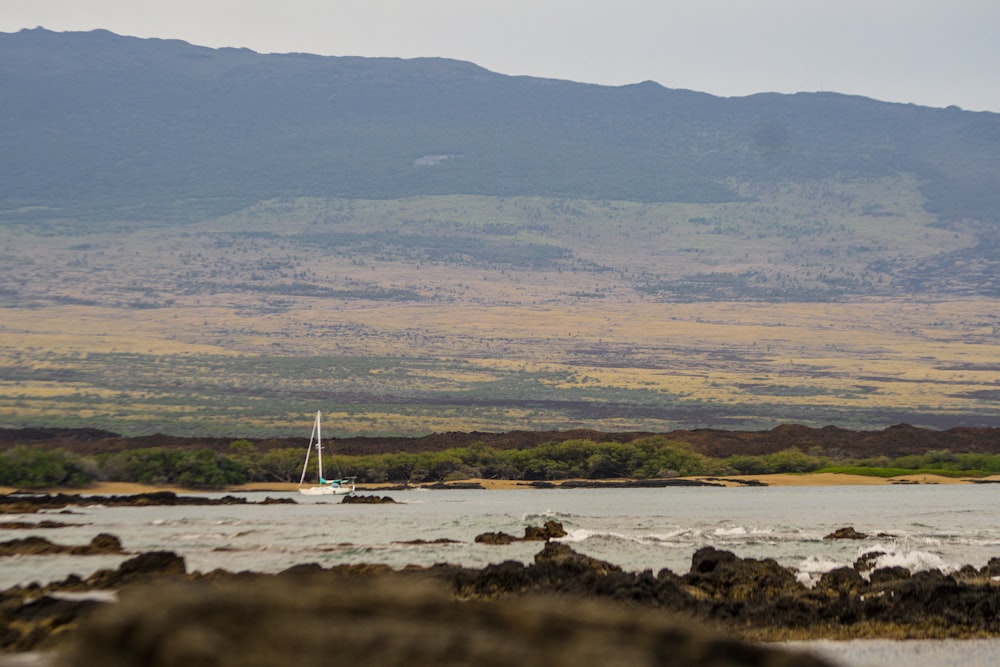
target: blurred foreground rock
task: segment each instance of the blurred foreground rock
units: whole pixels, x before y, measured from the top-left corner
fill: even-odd
[[[449,666],[505,667],[654,666],[817,666],[827,664],[817,658],[715,637],[687,622],[670,621],[659,613],[629,609],[613,604],[542,596],[524,596],[497,603],[457,601],[431,582],[395,574],[359,579],[316,575],[260,579],[250,586],[236,582],[214,585],[206,583],[132,589],[119,603],[98,612],[85,623],[56,663],[62,667],[271,667],[277,665],[315,665],[346,662],[384,667]]]

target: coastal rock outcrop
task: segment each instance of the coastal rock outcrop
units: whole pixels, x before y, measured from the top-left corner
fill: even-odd
[[[131,584],[148,584],[154,581],[180,580],[187,576],[184,559],[171,552],[149,552],[127,560],[114,570],[99,570],[85,580],[74,574],[62,581],[44,586],[36,584],[14,587],[0,593],[0,652],[29,651],[52,648],[73,631],[82,617],[99,607],[107,605],[108,591],[121,589]]]
[[[568,534],[560,522],[549,520],[541,527],[529,526],[525,528],[523,537],[519,538],[504,532],[490,532],[477,535],[473,540],[478,543],[497,545],[504,545],[519,541],[547,541],[557,538],[564,537]]]
[[[743,559],[728,551],[722,551],[712,547],[704,547],[693,554],[691,571],[682,578],[688,585],[693,586],[714,597],[724,597],[731,600],[744,600],[756,597],[765,592],[770,596],[800,592],[802,587],[791,570],[780,565],[772,559],[757,560],[750,558]]]
[[[395,500],[389,496],[365,495],[355,495],[345,495],[341,501],[342,503],[349,504],[396,504]]]
[[[59,493],[54,494],[34,493],[13,493],[0,495],[0,514],[26,514],[49,510],[55,510],[77,506],[101,505],[106,506],[184,506],[249,504],[246,498],[226,495],[220,498],[197,496],[179,495],[169,491],[123,495],[83,495]],[[268,499],[267,503],[275,502],[274,499]]]
[[[622,602],[646,612],[645,619],[684,618],[689,623],[706,623],[746,639],[1000,636],[1000,589],[986,568],[965,567],[953,575],[934,571],[911,572],[901,567],[876,568],[864,577],[858,568],[845,567],[826,572],[812,588],[800,582],[795,571],[768,559],[744,558],[709,546],[694,552],[689,572],[678,575],[668,570],[629,572],[612,563],[577,552],[568,544],[549,540],[529,564],[510,560],[476,569],[445,564],[394,571],[385,564],[349,564],[326,568],[314,563],[298,564],[276,575],[217,570],[204,574],[187,572],[183,558],[169,551],[149,552],[124,561],[117,569],[98,571],[86,579],[72,576],[59,583],[12,588],[0,594],[0,650],[37,650],[74,634],[80,616],[107,602],[86,597],[118,590],[122,600],[140,599],[144,612],[124,604],[121,608],[140,617],[132,628],[148,627],[148,650],[167,651],[170,642],[204,640],[228,654],[230,641],[245,641],[242,631],[227,611],[238,600],[268,601],[271,589],[331,600],[329,610],[317,598],[318,614],[357,614],[345,627],[369,617],[372,642],[388,632],[387,644],[404,641],[393,633],[411,633],[418,645],[416,656],[437,657],[426,628],[403,617],[407,602],[393,612],[387,597],[371,604],[364,597],[338,599],[344,590],[366,590],[391,575],[392,587],[405,597],[422,586],[432,586],[448,599],[426,598],[428,614],[443,623],[466,610],[480,620],[455,627],[477,638],[481,620],[491,614],[504,619],[513,607],[525,616],[515,638],[489,635],[483,642],[548,642],[547,632],[575,634],[583,626],[611,642],[623,640],[618,631],[603,627],[598,617],[548,616],[541,626],[521,602],[560,598],[573,609],[596,605],[616,619]],[[275,598],[273,611],[246,603],[261,616],[247,627],[273,621],[287,603]],[[477,639],[458,655],[489,666]],[[196,595],[159,593],[184,582],[200,585]],[[141,651],[138,635],[123,638],[114,650]],[[238,588],[240,597],[213,598],[213,591]],[[81,645],[112,633],[125,633],[125,629],[99,630]],[[372,664],[398,664],[390,654]],[[449,625],[438,638],[454,642]],[[134,655],[114,664],[133,664]],[[100,648],[93,655],[111,658]],[[185,613],[200,622],[182,620]],[[129,591],[141,587],[142,595]]]
[[[865,533],[858,532],[853,526],[839,528],[832,533],[824,536],[823,540],[845,539],[860,540],[865,539],[869,536]]]
[[[119,538],[111,534],[101,533],[94,537],[88,545],[63,545],[54,543],[45,538],[34,536],[11,540],[0,543],[0,556],[68,554],[74,555],[118,554],[124,552]]]

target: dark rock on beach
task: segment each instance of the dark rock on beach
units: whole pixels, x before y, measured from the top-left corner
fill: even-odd
[[[550,519],[542,527],[532,526],[525,527],[524,536],[519,538],[503,532],[490,532],[477,535],[473,540],[478,543],[497,545],[504,545],[520,541],[544,541],[568,535],[561,523]]]
[[[180,495],[167,491],[136,494],[103,496],[97,495],[13,493],[0,496],[0,514],[25,514],[63,509],[67,507],[100,505],[107,506],[183,506],[248,504],[247,500],[241,497],[225,496],[220,498]],[[277,502],[270,498],[269,502]]]
[[[347,504],[393,504],[397,502],[389,496],[361,495],[352,494],[344,496],[341,502]]]
[[[268,496],[263,500],[258,503],[262,505],[283,504],[297,504],[294,499],[288,498],[275,498]]]
[[[860,540],[867,539],[868,535],[860,532],[859,532],[850,526],[840,528],[829,534],[823,537],[826,540],[843,539]]]
[[[748,558],[742,559],[727,551],[721,551],[711,547],[703,547],[693,555],[691,571],[683,577],[686,583],[700,589],[714,597],[723,597],[730,600],[743,600],[753,598],[760,595],[761,591],[767,591],[769,595],[786,594],[798,592],[802,588],[792,571],[781,566],[772,559],[757,560]]]
[[[719,483],[701,480],[680,478],[666,478],[664,479],[630,480],[568,480],[560,483],[559,488],[571,489],[576,488],[660,488],[681,486],[690,487],[720,487],[725,485]]]
[[[186,574],[184,560],[171,552],[153,552],[139,555],[124,562],[115,570],[99,570],[85,580],[73,574],[65,580],[42,587],[37,584],[14,587],[0,594],[0,652],[33,651],[52,648],[76,628],[81,618],[94,609],[106,605],[107,596],[85,594],[120,589],[136,583],[147,585],[153,582],[181,578]],[[155,606],[155,596],[148,601]],[[73,597],[63,597],[68,593],[75,593]]]
[[[903,567],[899,566],[894,566],[876,569],[871,572],[869,579],[870,584],[874,587],[878,587],[881,585],[894,583],[911,577],[910,571]]]
[[[437,538],[432,540],[418,539],[400,541],[396,542],[399,544],[420,545],[445,544],[455,544],[460,542],[457,540],[446,538]]]
[[[553,520],[547,520],[542,527],[530,526],[526,527],[524,533],[523,540],[528,541],[546,541],[557,538],[564,537],[568,534],[565,530],[561,523]]]
[[[0,543],[0,556],[68,554],[73,555],[115,554],[124,553],[120,540],[116,536],[105,533],[101,533],[92,539],[88,545],[62,545],[53,543],[46,538],[34,536]]]
[[[75,526],[80,524],[69,523],[47,520],[37,522],[17,521],[12,521],[0,522],[0,529],[11,530],[24,530],[51,529],[69,527]]]
[[[854,569],[860,572],[868,572],[872,570],[880,557],[886,555],[884,551],[873,551],[862,554],[854,563]]]
[[[434,482],[436,483],[421,485],[421,488],[436,490],[482,490],[486,489],[483,485],[477,482]]]
[[[473,539],[477,543],[492,545],[507,545],[519,540],[521,539],[504,532],[501,531],[497,532],[490,532],[479,534]]]

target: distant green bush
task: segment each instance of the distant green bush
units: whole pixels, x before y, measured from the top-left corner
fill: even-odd
[[[179,450],[155,447],[121,452],[99,457],[101,471],[107,480],[133,482],[154,485],[176,485],[191,488],[217,488],[227,485],[248,482],[248,475],[239,465],[235,456],[216,453],[210,450]]]
[[[770,454],[754,456],[741,455],[728,457],[726,461],[730,466],[742,474],[764,474],[812,472],[830,464],[828,458],[805,454],[795,447]]]
[[[96,466],[92,462],[61,450],[46,451],[24,446],[19,446],[7,452],[0,452],[0,485],[29,489],[60,486],[73,487],[83,487],[92,483],[97,477]]]
[[[688,445],[663,436],[651,436],[627,442],[597,442],[581,439],[547,443],[528,449],[497,449],[481,444],[435,452],[377,454],[356,456],[328,455],[324,459],[325,478],[354,477],[361,483],[413,483],[447,481],[474,478],[552,481],[574,478],[596,479],[621,478],[645,479],[682,476],[757,475],[781,473],[834,472],[887,478],[910,474],[935,474],[956,477],[977,477],[1000,473],[1000,455],[939,451],[893,459],[883,456],[870,459],[832,461],[827,457],[791,448],[764,455],[743,455],[715,458],[699,453]],[[0,485],[27,488],[64,486],[81,487],[102,480],[208,489],[249,482],[298,482],[302,473],[303,450],[288,448],[257,454],[251,441],[237,439],[226,451],[147,448],[101,455],[89,460],[60,450],[44,451],[24,446],[0,453]],[[318,473],[314,458],[306,475],[314,480]]]

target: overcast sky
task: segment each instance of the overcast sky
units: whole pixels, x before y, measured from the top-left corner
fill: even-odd
[[[762,92],[833,91],[891,101],[942,107],[954,104],[970,110],[1000,111],[1000,0],[1,0],[0,33],[39,26],[58,31],[104,28],[123,35],[182,39],[197,45],[246,47],[262,53],[298,51],[328,55],[393,56],[397,57],[440,56],[470,61],[497,72],[616,85],[652,80],[670,88],[688,88],[726,97]]]

